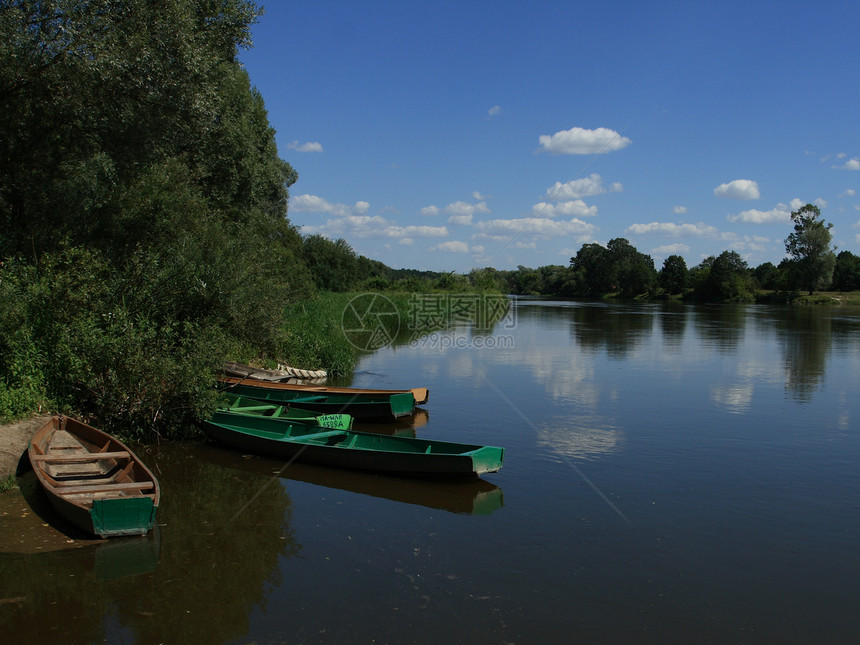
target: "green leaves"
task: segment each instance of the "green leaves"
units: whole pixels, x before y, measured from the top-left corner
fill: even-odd
[[[799,287],[807,290],[810,295],[817,289],[826,288],[831,283],[836,262],[836,257],[830,245],[832,237],[830,231],[833,225],[820,220],[820,208],[811,204],[807,204],[791,214],[795,230],[785,239],[786,251],[792,258],[796,280]]]
[[[91,417],[106,428],[139,433],[176,433],[181,424],[211,407],[212,373],[232,347],[253,347],[258,354],[278,354],[284,346],[283,309],[312,290],[311,279],[301,263],[301,238],[286,219],[287,187],[297,179],[295,171],[279,157],[263,101],[236,59],[237,48],[250,44],[250,28],[261,9],[248,0],[137,0],[98,2],[16,0],[0,5],[0,258],[11,258],[0,269],[0,414],[5,400],[16,410],[46,399],[63,409]]]

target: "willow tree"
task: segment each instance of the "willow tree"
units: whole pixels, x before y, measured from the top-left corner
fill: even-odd
[[[827,288],[831,283],[836,261],[836,257],[831,245],[832,236],[830,231],[833,225],[820,219],[820,208],[811,204],[807,204],[801,208],[792,212],[791,217],[794,224],[794,231],[785,239],[786,251],[792,259],[796,284],[801,288],[807,290],[810,296],[817,289]]]

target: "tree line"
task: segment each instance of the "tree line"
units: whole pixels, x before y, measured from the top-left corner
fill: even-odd
[[[559,265],[544,266],[535,269],[521,266],[516,270],[499,272],[510,293],[570,297],[599,297],[609,295],[624,297],[677,296],[726,302],[752,302],[764,291],[790,298],[793,293],[805,292],[811,295],[817,290],[860,291],[860,258],[848,251],[835,252],[831,247],[831,224],[822,221],[819,207],[808,204],[792,213],[794,231],[785,239],[786,257],[777,265],[767,262],[752,268],[736,251],[728,250],[717,256],[710,256],[691,268],[681,255],[669,255],[658,271],[651,257],[640,252],[624,238],[611,239],[606,246],[593,243],[583,245],[567,266]]]

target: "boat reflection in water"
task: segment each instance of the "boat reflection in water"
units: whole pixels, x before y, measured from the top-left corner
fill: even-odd
[[[417,407],[411,416],[402,417],[395,420],[382,422],[369,421],[360,419],[354,419],[352,429],[357,431],[403,437],[416,438],[416,429],[423,427],[429,422],[429,411]]]
[[[159,561],[161,549],[161,535],[157,525],[145,536],[120,537],[107,540],[96,538],[71,524],[53,509],[39,486],[34,473],[31,471],[18,476],[19,490],[3,496],[0,513],[4,518],[0,541],[0,559],[10,571],[29,571],[35,568],[47,571],[75,571],[79,576],[91,571],[97,580],[115,580],[154,571]]]
[[[491,482],[478,478],[463,482],[438,480],[427,480],[395,477],[293,462],[285,469],[283,461],[252,455],[245,455],[213,445],[199,447],[196,457],[225,467],[271,476],[276,474],[283,479],[299,481],[316,485],[462,514],[488,515],[503,506],[503,496],[501,488]]]

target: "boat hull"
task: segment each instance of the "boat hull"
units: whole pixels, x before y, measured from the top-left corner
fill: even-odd
[[[159,485],[153,474],[128,447],[110,435],[75,420],[60,416],[54,416],[33,436],[28,449],[28,454],[36,476],[50,503],[60,516],[82,530],[100,537],[110,537],[147,534],[153,527],[160,496]]]
[[[411,393],[407,392],[386,395],[374,394],[358,394],[303,392],[275,387],[282,384],[275,383],[270,386],[250,385],[244,382],[233,383],[226,381],[221,381],[222,391],[244,397],[266,402],[279,403],[294,405],[323,414],[347,414],[357,419],[369,420],[399,418],[411,415],[415,409],[415,399]]]
[[[504,448],[399,437],[351,431],[328,430],[268,419],[251,420],[242,414],[220,422],[209,421],[204,423],[205,432],[215,441],[234,448],[267,456],[333,467],[407,476],[436,477],[472,477],[499,470],[503,464]]]
[[[415,405],[422,405],[427,403],[429,399],[429,388],[391,389],[356,388],[300,383],[290,383],[284,382],[283,377],[275,377],[273,371],[260,369],[233,363],[228,371],[229,376],[221,380],[234,383],[242,382],[254,385],[267,386],[278,386],[296,391],[305,392],[352,394],[358,393],[363,394],[379,394],[412,393],[415,400]]]
[[[245,414],[257,417],[274,418],[299,423],[315,425],[333,429],[352,429],[352,417],[347,414],[323,414],[316,411],[304,409],[287,403],[266,402],[230,394],[223,394],[221,403],[213,419],[217,421],[217,416],[222,413],[239,414]]]

